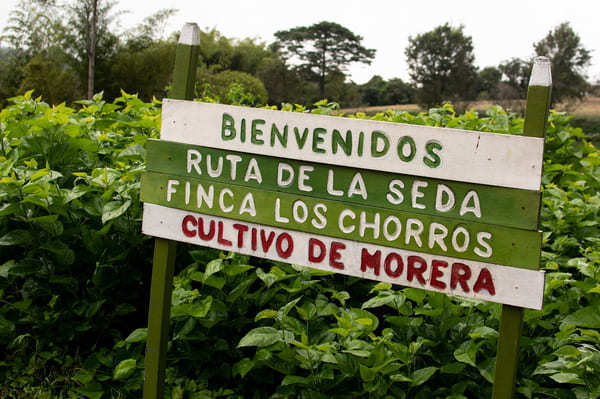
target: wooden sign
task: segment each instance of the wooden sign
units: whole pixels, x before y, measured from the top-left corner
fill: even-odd
[[[469,221],[533,230],[537,229],[541,197],[539,191],[515,189],[404,175],[400,175],[366,169],[358,171],[352,168],[233,151],[223,150],[162,140],[148,140],[147,145],[146,171],[168,174],[183,181],[187,178],[206,178],[212,181],[287,193],[341,201],[408,212],[454,218]]]
[[[543,305],[543,272],[537,272],[524,297],[513,295],[524,279],[523,269],[538,270],[542,235],[537,230],[540,201],[539,189],[543,148],[543,138],[445,129],[193,102],[169,100],[164,103],[161,139],[148,144],[148,170],[142,178],[141,198],[144,202],[187,211],[180,219],[194,213],[194,219],[169,221],[169,226],[177,226],[179,235],[164,235],[150,213],[144,213],[144,233],[189,242],[185,233],[199,224],[196,237],[205,236],[207,227],[198,221],[219,217],[227,219],[219,224],[232,229],[232,220],[251,224],[261,231],[283,229],[305,247],[310,240],[339,239],[345,249],[337,248],[348,274],[359,275],[362,259],[356,252],[367,244],[380,248],[392,248],[403,253],[405,259],[428,259],[433,263],[481,265],[479,270],[503,270],[502,278],[489,275],[490,284],[506,295],[478,290],[455,290],[454,294],[538,309]],[[293,262],[314,267],[311,262],[294,252]],[[275,252],[253,253],[252,255],[281,260]],[[195,241],[199,244],[220,248],[219,240]],[[421,288],[437,290],[430,275]],[[385,279],[386,273],[369,274],[372,279]],[[331,271],[340,272],[340,268],[330,267]],[[395,279],[406,286],[408,281]],[[153,215],[170,214],[163,211]]]
[[[163,104],[161,139],[229,150],[352,167],[497,186],[536,190],[540,189],[544,139],[540,138],[395,123],[288,112],[175,100],[165,100]]]
[[[536,271],[512,268],[494,264],[404,250],[392,247],[368,244],[350,240],[280,228],[203,214],[147,203],[144,207],[143,232],[147,234],[167,239],[210,247],[290,263],[309,266],[321,270],[396,284],[475,299],[480,299],[540,310],[543,296],[538,291],[544,286],[544,274]]]
[[[141,201],[188,212],[168,224],[180,230],[178,235],[161,233],[160,228],[168,222],[157,223],[151,218],[172,213],[164,211],[152,214],[145,212],[143,230],[146,234],[189,242],[186,232],[196,231],[195,237],[205,237],[209,228],[199,221],[226,218],[218,224],[231,229],[235,220],[263,231],[281,229],[304,246],[313,240],[345,243],[337,250],[348,274],[357,275],[363,264],[358,248],[392,248],[404,255],[403,262],[413,259],[428,259],[435,264],[471,264],[489,272],[490,284],[499,288],[486,293],[479,290],[454,290],[452,294],[538,309],[542,308],[543,272],[538,272],[542,233],[537,231],[540,200],[539,186],[544,139],[538,138],[387,123],[184,101],[166,101],[164,105],[161,139],[148,144],[148,171],[142,176]],[[536,275],[524,296],[513,295],[525,278],[521,269],[530,269]],[[437,269],[421,288],[437,291],[435,275],[444,273]],[[294,263],[312,266],[305,254],[294,253]],[[252,255],[281,260],[280,253],[264,251]],[[220,241],[195,239],[198,244],[220,248]],[[389,277],[384,272],[367,276],[379,280]],[[409,285],[406,280],[396,279],[396,283]],[[339,268],[331,267],[332,272],[341,272]]]
[[[142,178],[141,201],[217,216],[233,218],[238,220],[358,241],[390,246],[397,248],[531,269],[538,269],[541,237],[540,232],[463,221],[456,219],[431,216],[351,204],[343,202],[271,191],[261,190],[202,179],[183,179],[165,174],[146,172]]]
[[[547,58],[535,59],[528,95],[523,135],[510,135],[401,124],[174,100],[163,101],[161,140],[147,143],[147,170],[142,176],[141,199],[145,202],[142,232],[156,237],[154,256],[143,398],[162,398],[176,240],[368,279],[503,304],[494,381],[494,398],[509,399],[514,391],[523,308],[542,309],[545,273],[539,271],[541,236],[539,230],[540,188],[544,143],[544,129],[550,97],[550,64]],[[188,100],[192,97],[200,31],[194,23],[185,25],[175,59],[173,98]]]

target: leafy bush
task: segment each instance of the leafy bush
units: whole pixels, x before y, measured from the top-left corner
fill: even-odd
[[[125,93],[113,103],[105,103],[100,96],[80,102],[81,108],[50,107],[28,94],[0,112],[0,348],[5,355],[0,360],[0,397],[139,397],[141,393],[152,240],[140,234],[139,174],[144,168],[144,144],[148,137],[158,137],[160,103],[147,104]],[[500,309],[499,305],[373,282],[265,260],[179,244],[172,300],[171,329],[166,380],[169,398],[237,397],[272,398],[292,397],[455,398],[490,397],[493,378]],[[579,129],[570,127],[567,114],[552,113],[547,134],[541,221],[544,232],[542,268],[547,272],[544,310],[525,312],[518,385],[519,397],[600,398],[600,238],[598,223],[600,204],[600,154]],[[458,117],[449,105],[416,115],[403,112],[378,113],[371,119],[514,134],[522,130],[523,120],[494,106],[483,117],[472,111]],[[337,105],[320,102],[311,113],[335,114]],[[306,112],[305,107],[288,105],[282,109]]]
[[[258,106],[266,104],[268,96],[267,92],[262,82],[257,78],[243,72],[228,70],[214,74],[204,70],[200,69],[197,74],[196,90],[200,97],[208,97],[218,102],[254,106]]]

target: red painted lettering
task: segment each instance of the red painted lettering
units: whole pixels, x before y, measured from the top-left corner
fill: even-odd
[[[367,249],[363,248],[361,254],[361,271],[364,272],[366,271],[367,267],[374,269],[374,273],[377,277],[379,275],[381,260],[381,251],[377,250],[372,256]]]
[[[190,215],[186,215],[188,216],[185,216],[182,222],[182,230],[185,236],[190,237],[195,237],[197,233],[195,232],[197,231],[193,230],[188,229],[188,224],[191,223],[193,227],[197,227],[197,223],[196,219],[192,216]]]
[[[272,230],[269,234],[267,238],[264,230],[261,230],[260,233],[262,247],[264,252],[268,252],[269,249],[275,237],[275,234]]]
[[[407,264],[407,280],[412,281],[415,276],[421,285],[425,285],[426,281],[423,275],[427,268],[427,262],[422,258],[418,256],[409,256]],[[416,267],[416,263],[420,263],[420,267]]]
[[[469,287],[467,283],[471,276],[471,269],[467,265],[460,263],[452,263],[451,280],[450,285],[451,289],[456,289],[457,283],[460,283],[461,287],[464,292],[468,292],[470,291]]]
[[[223,230],[224,230],[222,221],[219,221],[218,224],[218,238],[217,240],[219,244],[227,246],[232,246],[232,242],[228,240],[223,237]]]
[[[198,232],[199,236],[202,240],[207,241],[212,240],[215,234],[215,221],[211,220],[209,224],[209,230],[208,234],[204,232],[204,225],[203,220],[200,216],[198,219]]]
[[[399,277],[402,273],[404,267],[402,258],[399,254],[391,252],[387,255],[384,261],[384,269],[386,273],[389,277],[395,278]],[[392,267],[392,265],[395,260],[396,266],[394,270]]]
[[[476,282],[473,288],[474,292],[478,292],[483,289],[487,289],[490,295],[495,295],[495,288],[491,274],[487,268],[483,268],[480,272]]]
[[[319,263],[323,261],[326,255],[326,247],[323,242],[319,240],[314,238],[309,238],[308,258],[309,262],[315,263]],[[315,248],[319,247],[319,254],[318,257],[315,253]]]
[[[243,247],[243,243],[244,233],[250,228],[246,225],[244,225],[236,223],[237,224],[233,224],[233,228],[237,230],[238,232],[238,237],[237,244],[238,248],[242,248]]]
[[[333,241],[331,244],[329,260],[330,266],[334,268],[340,269],[344,269],[344,264],[338,261],[341,257],[341,255],[339,251],[345,249],[346,245],[342,243]]]
[[[251,235],[251,247],[253,251],[256,251],[257,249],[257,230],[256,228],[252,228]]]
[[[282,233],[277,237],[276,244],[276,250],[279,256],[285,259],[291,256],[293,249],[294,246],[292,237],[287,233]],[[285,250],[283,250],[283,241],[287,241],[287,245]]]
[[[444,261],[434,260],[432,262],[432,268],[430,281],[430,285],[437,288],[442,289],[446,289],[446,283],[437,279],[443,276],[443,272],[440,267],[444,268],[448,266],[448,263]]]

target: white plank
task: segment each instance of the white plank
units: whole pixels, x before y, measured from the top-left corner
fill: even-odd
[[[544,272],[515,268],[493,264],[458,259],[361,243],[353,241],[264,226],[258,224],[211,216],[145,203],[142,229],[144,234],[184,242],[280,261],[306,266],[332,272],[412,287],[464,297],[535,309],[542,309],[544,286]],[[200,216],[205,224],[205,234],[211,221],[215,223],[215,234],[211,239],[203,240],[196,233],[194,237],[186,236],[183,231],[182,223],[187,215],[197,220]],[[454,263],[461,263],[467,266],[471,272],[472,277],[465,282],[469,288],[469,293],[464,291],[461,284],[457,283],[455,289],[451,288],[451,270]],[[417,256],[426,261],[427,269],[422,275],[425,285],[415,276],[411,282],[407,280],[408,265],[407,260],[409,256]],[[374,269],[361,270],[361,257],[364,248],[372,255],[381,250],[381,267],[378,277],[374,273]],[[326,257],[320,262],[310,262],[308,255],[310,238],[320,240],[329,249]],[[387,274],[384,267],[384,261],[391,252],[400,256],[404,264],[403,272],[394,277]],[[275,237],[270,247],[265,252],[259,237],[254,250],[251,239],[252,229],[264,230],[267,238],[272,231]],[[473,290],[476,280],[484,269],[489,271],[495,291],[492,296],[489,289]],[[335,260],[343,265],[343,269],[330,266],[329,251],[333,242],[339,243],[345,247],[339,250],[339,258]],[[434,260],[448,263],[448,267],[438,269],[444,273],[436,279],[438,287],[432,286],[431,265]],[[281,248],[283,256],[276,251],[276,242],[285,232],[293,242],[293,248],[286,254],[288,241],[281,239]],[[232,226],[237,223],[248,228],[239,242],[239,231]],[[222,222],[221,242],[230,241],[229,245],[218,242],[218,224]],[[188,232],[194,227],[192,222],[186,221]],[[439,287],[439,282],[444,284],[445,288]],[[320,251],[315,251],[314,255],[318,255]],[[395,270],[396,262],[391,270]]]
[[[376,170],[474,183],[533,190],[540,190],[544,140],[539,138],[413,125],[326,116],[174,100],[165,100],[163,106],[161,139],[237,151]],[[337,129],[344,138],[347,130],[352,131],[352,152],[349,156],[340,150],[333,154],[331,140],[333,129]],[[390,142],[389,151],[382,157],[371,157],[371,134],[374,130],[383,132]],[[417,155],[409,162],[401,161],[397,153],[397,144],[403,136],[413,137]],[[426,144],[432,141],[442,144],[442,149],[438,151],[441,161],[438,167],[427,166],[423,160],[427,155]],[[226,141],[221,138],[221,129],[224,113],[230,115],[235,122],[237,134],[235,139]],[[286,149],[277,141],[271,146],[271,127],[274,123],[281,132],[288,125],[288,143]],[[250,139],[252,122],[255,118],[266,121],[261,127],[263,144],[253,144]],[[315,144],[326,153],[313,152],[313,132],[315,128],[322,128],[327,131],[321,136],[324,141]],[[308,131],[305,145],[301,147],[295,138],[294,128],[298,128],[301,135],[306,127]],[[246,142],[241,141],[239,132],[242,118],[246,121]],[[363,155],[357,155],[360,131],[364,132]]]

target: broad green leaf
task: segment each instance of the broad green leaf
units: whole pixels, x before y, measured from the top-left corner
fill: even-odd
[[[120,380],[125,379],[131,375],[135,371],[136,367],[136,360],[132,358],[121,361],[116,367],[113,372],[113,380]]]
[[[283,379],[281,383],[281,386],[292,385],[297,385],[295,384],[304,385],[308,385],[310,382],[310,378],[298,376],[290,375],[286,375]]]
[[[125,342],[130,343],[141,342],[146,340],[148,332],[148,328],[139,328],[135,330],[125,339]]]
[[[478,346],[472,341],[466,341],[458,348],[454,351],[454,355],[455,359],[459,361],[470,365],[477,368],[476,361],[476,355],[478,350]]]
[[[390,376],[390,379],[395,382],[407,382],[411,383],[413,380],[409,377],[403,374],[395,374]]]
[[[214,259],[207,264],[206,269],[204,273],[204,282],[210,276],[222,270],[224,266],[223,264],[223,260],[221,259]]]
[[[94,373],[84,369],[79,369],[81,370],[76,371],[72,378],[74,380],[83,385],[87,384],[93,380],[94,378]]]
[[[594,328],[600,328],[600,305],[593,306],[587,306],[565,317],[562,321],[563,324],[574,325],[579,327]]]
[[[243,358],[243,359],[234,364],[232,369],[232,373],[235,377],[235,375],[240,375],[242,378],[254,367],[255,363],[254,361],[248,358]]]
[[[360,375],[362,380],[367,382],[372,381],[375,379],[376,374],[374,370],[362,364],[360,364],[359,371],[360,371]]]
[[[585,383],[577,374],[571,373],[559,372],[561,373],[554,374],[549,377],[555,381],[561,383],[574,384],[578,384],[585,385]]]
[[[95,381],[91,381],[91,382],[84,386],[75,390],[79,393],[90,399],[100,399],[103,395],[103,389],[101,384]]]
[[[372,298],[368,300],[364,303],[363,304],[361,308],[363,309],[380,307],[386,305],[393,303],[396,298],[394,295],[379,295],[377,296]]]
[[[246,265],[241,265],[233,264],[235,265],[230,265],[225,267],[223,270],[224,273],[232,277],[245,272],[249,270],[254,269],[254,266]]]
[[[132,203],[131,199],[124,202],[118,201],[112,201],[105,204],[102,209],[102,223],[104,224],[111,220],[112,220],[124,214],[128,210]]]
[[[411,386],[418,386],[424,383],[428,380],[435,374],[438,369],[437,367],[427,367],[420,369],[413,372]]]
[[[239,342],[238,347],[245,347],[249,346],[264,347],[269,346],[281,340],[282,336],[279,331],[272,327],[259,327],[255,328],[246,334]]]
[[[14,230],[9,232],[0,238],[0,246],[8,246],[19,245],[27,243],[32,243],[33,239],[32,235],[28,231],[24,230]]]
[[[469,335],[472,339],[481,338],[497,338],[499,333],[495,330],[489,327],[485,326],[481,326],[472,330],[472,331]]]
[[[280,314],[277,311],[269,309],[265,309],[257,314],[255,317],[255,321],[258,321],[262,319],[275,318]]]

